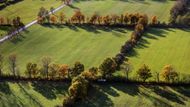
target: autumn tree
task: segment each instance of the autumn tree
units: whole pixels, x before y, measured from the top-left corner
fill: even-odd
[[[138,24],[142,24],[145,28],[148,24],[148,18],[147,14],[143,14],[139,16]]]
[[[158,23],[157,17],[155,16],[153,16],[151,21],[151,25],[152,24],[154,25]]]
[[[5,20],[4,17],[0,17],[0,25],[4,25],[5,24]]]
[[[59,78],[65,78],[68,73],[69,67],[69,66],[65,64],[61,64],[59,67],[58,75],[59,73]]]
[[[27,62],[26,69],[26,73],[30,79],[31,78],[33,77],[31,76],[35,77],[36,77],[36,76],[38,73],[38,68],[36,63],[33,63],[29,62],[28,64]]]
[[[171,65],[167,65],[165,66],[164,66],[163,70],[161,71],[161,75],[167,82],[171,82],[169,81],[173,82],[178,79],[178,74],[175,70]]]
[[[3,55],[0,54],[0,77],[2,75],[2,71],[4,64],[4,59]]]
[[[71,18],[71,22],[74,23],[80,23],[80,24],[85,22],[85,18],[84,14],[81,14],[83,13],[79,10],[77,10],[77,12],[76,10],[74,14]]]
[[[75,77],[80,74],[82,74],[80,73],[84,71],[84,65],[79,62],[75,62],[74,67],[71,67],[69,70],[69,77],[73,78],[74,77]]]
[[[103,21],[105,25],[109,25],[111,23],[111,19],[109,15],[107,15],[103,17]]]
[[[83,76],[80,75],[72,79],[72,81],[71,85],[68,90],[69,91],[69,95],[70,97],[75,99],[76,100],[80,99],[84,99],[87,95],[89,83]]]
[[[56,24],[57,22],[57,17],[55,15],[51,15],[50,17],[51,23]]]
[[[89,22],[93,24],[95,24],[98,19],[98,21],[99,25],[101,22],[100,16],[95,12],[90,18]]]
[[[49,72],[49,66],[51,62],[51,58],[47,56],[43,56],[45,57],[42,57],[41,61],[42,63],[42,67],[43,65],[42,71],[46,76],[46,78],[48,78]]]
[[[89,80],[93,80],[97,79],[98,69],[99,68],[93,67],[88,70],[81,73],[81,75],[85,77],[85,78]]]
[[[62,11],[60,14],[60,23],[63,24],[65,20],[65,15]]]
[[[8,58],[9,66],[11,72],[13,73],[13,74],[15,78],[18,73],[17,62],[17,58],[16,54],[10,54]]]
[[[151,69],[146,65],[144,64],[137,72],[138,77],[143,80],[144,83],[148,78],[152,77]]]
[[[103,61],[103,62],[99,67],[100,70],[102,74],[103,79],[104,78],[111,77],[112,73],[114,73],[116,70],[117,65],[115,61],[115,60],[112,59],[112,58],[108,58]]]

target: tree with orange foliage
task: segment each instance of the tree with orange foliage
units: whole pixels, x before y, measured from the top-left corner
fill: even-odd
[[[95,24],[99,16],[97,13],[94,13],[91,17],[89,21],[90,23]]]
[[[129,21],[130,19],[130,17],[127,12],[126,14],[121,16],[122,18],[123,16],[123,21],[126,25]]]
[[[79,10],[75,11],[74,15],[71,17],[71,22],[74,23],[80,23],[80,24],[85,22],[85,16],[80,12],[82,11]]]
[[[154,16],[152,18],[151,24],[153,24],[153,25],[158,23],[157,18],[158,17]]]
[[[59,78],[65,78],[65,77],[68,73],[69,66],[65,64],[61,64],[63,65],[59,65],[59,71],[58,69]]]
[[[57,22],[57,17],[55,15],[51,15],[50,17],[51,23],[56,24]]]
[[[141,24],[137,24],[135,27],[135,31],[141,33],[144,31],[144,26]]]
[[[145,14],[144,14],[140,16],[138,22],[138,24],[142,24],[145,28],[148,24],[148,16]]]
[[[5,21],[3,17],[0,17],[0,25],[4,25],[5,23]]]
[[[178,74],[175,70],[171,65],[166,65],[165,67],[164,65],[163,71],[162,69],[161,75],[167,82],[171,82],[169,81],[173,82],[178,79]]]

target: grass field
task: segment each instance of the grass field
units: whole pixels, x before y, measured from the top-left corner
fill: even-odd
[[[92,0],[88,1],[84,0],[77,0],[73,2],[73,7],[65,7],[62,10],[68,17],[72,15],[74,13],[73,9],[74,10],[78,8],[87,15],[91,15],[95,12],[99,13],[100,14],[119,14],[127,12],[131,13],[138,12],[146,13],[151,17],[154,15],[158,16],[158,19],[162,21],[168,21],[169,17],[170,8],[173,6],[174,2],[175,1],[166,0],[166,1],[146,0],[143,1],[139,0]],[[42,6],[48,9],[50,9],[50,7],[54,7],[55,8],[62,4],[61,3],[60,1],[52,0],[51,1],[47,0],[24,0],[24,1],[11,5],[0,11],[0,16],[2,16],[12,18],[18,16],[20,16],[23,20],[24,23],[28,23],[35,19],[36,19],[36,17],[40,7],[42,7]]]
[[[186,107],[190,106],[190,87],[178,87],[158,86],[147,86],[131,84],[125,84],[113,83],[111,84],[105,84],[99,85],[94,88],[89,92],[90,94],[88,98],[85,102],[76,104],[77,106],[84,107],[84,106],[91,107],[100,107],[98,106],[105,107],[128,107],[126,106],[135,107],[179,107],[186,106]]]
[[[10,53],[14,53],[17,54],[18,58],[18,65],[20,69],[20,73],[21,72],[25,71],[25,67],[27,62],[31,61],[34,62],[38,62],[38,65],[42,56],[48,56],[52,57],[53,61],[59,63],[69,64],[70,65],[75,63],[73,62],[79,61],[83,63],[88,68],[94,66],[99,66],[100,63],[107,57],[112,57],[118,53],[120,49],[121,45],[123,45],[126,40],[130,37],[131,32],[132,31],[118,28],[117,29],[103,28],[93,28],[89,26],[88,27],[82,26],[84,27],[68,27],[64,26],[59,28],[54,26],[44,27],[40,26],[39,24],[28,29],[28,32],[24,32],[22,37],[13,41],[8,41],[1,45],[0,46],[0,52],[7,57]],[[5,69],[6,73],[8,71],[7,66]]]
[[[82,107],[86,106],[91,107],[100,107],[98,106],[105,107],[114,107],[124,107],[128,106],[133,107],[177,107],[187,106],[186,107],[190,106],[190,87],[179,87],[157,86],[148,86],[125,84],[120,84],[116,83],[114,84],[110,84],[94,85],[95,87],[90,90],[88,98],[83,102],[80,102],[76,103],[77,107]],[[54,107],[57,105],[61,105],[64,97],[67,93],[67,91],[69,84],[65,83],[58,83],[60,84],[52,83],[42,83],[36,82],[38,83],[32,82],[34,83],[28,82],[29,83],[23,82],[18,83],[6,82],[1,82],[0,85],[0,106],[3,107],[19,107],[23,106],[36,107]]]
[[[52,0],[24,0],[22,1],[12,5],[8,6],[2,10],[0,10],[0,16],[11,18],[13,18],[19,16],[21,17],[21,19],[25,24],[30,22],[35,19],[36,19],[37,15],[38,12],[40,7],[44,7],[48,9],[50,9],[50,7],[54,7],[55,8],[62,4],[61,3],[60,1]]]
[[[54,107],[57,105],[61,105],[64,97],[67,93],[67,90],[69,86],[69,84],[65,83],[48,83],[32,82],[34,83],[28,82],[29,83],[25,82],[16,83],[10,82],[0,82],[0,106],[3,107]]]
[[[190,74],[190,62],[189,64],[190,55],[189,57],[190,51],[189,47],[190,43],[190,38],[189,33],[190,35],[190,29],[183,29],[185,30],[177,29],[154,29],[152,28],[144,35],[142,40],[141,41],[140,45],[137,46],[133,52],[132,52],[130,57],[129,60],[132,64],[135,72],[142,64],[146,64],[151,68],[152,72],[160,72],[162,69],[164,65],[170,64],[179,72],[183,74]]]
[[[0,26],[0,38],[2,38],[6,33],[7,35],[7,32],[10,27],[6,26]]]
[[[74,6],[72,9],[69,7],[64,8],[63,11],[67,14],[65,15],[70,16],[74,13],[73,9],[74,10],[78,8],[84,13],[87,15],[91,15],[95,13],[93,12],[96,12],[103,15],[108,14],[116,14],[120,15],[120,14],[128,12],[129,13],[135,13],[139,12],[140,13],[144,13],[148,14],[149,17],[151,17],[154,15],[156,15],[160,21],[165,21],[167,22],[169,20],[170,10],[173,5],[174,5],[174,1],[166,0],[159,1],[155,0],[88,0],[90,1],[86,0],[82,1],[83,0],[78,0],[73,4]]]

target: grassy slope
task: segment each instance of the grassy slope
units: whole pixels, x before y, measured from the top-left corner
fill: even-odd
[[[0,82],[0,106],[3,107],[53,107],[57,105],[61,105],[63,100],[63,98],[66,94],[69,84],[65,83],[61,83],[57,84],[53,83],[43,83],[37,82],[39,83],[33,83],[29,82],[29,83],[24,82],[20,83],[4,82]]]
[[[160,2],[162,1],[147,0],[143,1],[137,0],[98,0],[89,0],[91,1],[86,1],[76,2],[75,1],[74,6],[81,9],[81,11],[88,15],[92,15],[95,12],[105,15],[106,14],[119,14],[128,12],[129,13],[135,13],[137,12],[142,13],[140,12],[148,14],[148,16],[153,17],[151,16],[155,15],[157,16],[159,20],[167,22],[169,18],[169,14],[170,10],[174,3],[174,1],[167,1],[169,0],[164,1]],[[65,10],[63,11],[68,15],[66,16],[71,16],[73,13],[73,11],[68,7],[63,9]]]
[[[108,107],[112,106],[117,107],[124,107],[128,106],[133,107],[179,107],[186,106],[186,107],[190,106],[190,95],[189,97],[190,92],[190,90],[189,92],[190,87],[178,87],[158,86],[148,86],[125,84],[121,84],[115,83],[117,84],[103,84],[96,87],[98,88],[94,88],[89,92],[91,93],[86,102],[80,103],[76,105],[81,107],[85,106],[92,107],[100,107],[98,106],[104,107]]]
[[[107,29],[84,27],[85,28],[73,27],[70,28],[66,27],[61,28],[51,27],[44,27],[37,25],[36,26],[30,27],[29,32],[25,32],[23,35],[25,36],[17,40],[11,42],[9,41],[1,45],[0,46],[0,52],[2,52],[6,57],[11,53],[16,53],[18,56],[18,65],[20,68],[21,72],[25,71],[25,67],[26,63],[30,61],[37,62],[39,63],[42,56],[51,56],[54,62],[69,64],[73,64],[76,61],[80,61],[85,64],[86,67],[98,66],[106,57],[111,57],[115,55],[119,52],[121,45],[123,45],[126,40],[130,37],[131,31],[122,29]],[[7,68],[6,71],[7,73]]]
[[[190,56],[189,57],[190,51],[189,47],[190,43],[190,38],[189,33],[190,35],[190,29],[181,30],[179,29],[164,29],[166,30],[160,29],[150,29],[145,35],[143,38],[142,42],[141,40],[142,45],[137,46],[129,60],[133,65],[135,69],[135,71],[143,64],[147,64],[151,68],[153,72],[157,71],[158,73],[162,69],[164,65],[169,64],[173,65],[176,70],[181,73],[183,73],[190,74],[190,69],[189,71],[190,66],[189,62]]]
[[[24,0],[21,2],[19,2],[15,4],[11,5],[0,11],[0,16],[9,17],[9,18],[13,18],[17,16],[20,16],[22,21],[25,23],[28,23],[35,19],[36,19],[36,17],[40,7],[42,7],[42,6],[48,9],[50,9],[50,7],[54,7],[55,8],[59,6],[60,4],[61,6],[61,2],[59,2],[55,0]]]

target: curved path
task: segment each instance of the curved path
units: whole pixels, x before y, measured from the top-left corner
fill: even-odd
[[[35,20],[26,25],[22,28],[21,28],[17,31],[12,32],[11,34],[7,35],[4,37],[0,39],[0,44],[7,40],[19,32],[24,31],[22,30],[26,29],[31,26],[37,23],[37,20]],[[49,12],[49,16],[50,15],[58,11],[64,7],[68,5],[64,4],[62,5],[57,8],[52,11],[54,12]],[[72,0],[71,1],[69,4],[72,4]]]

